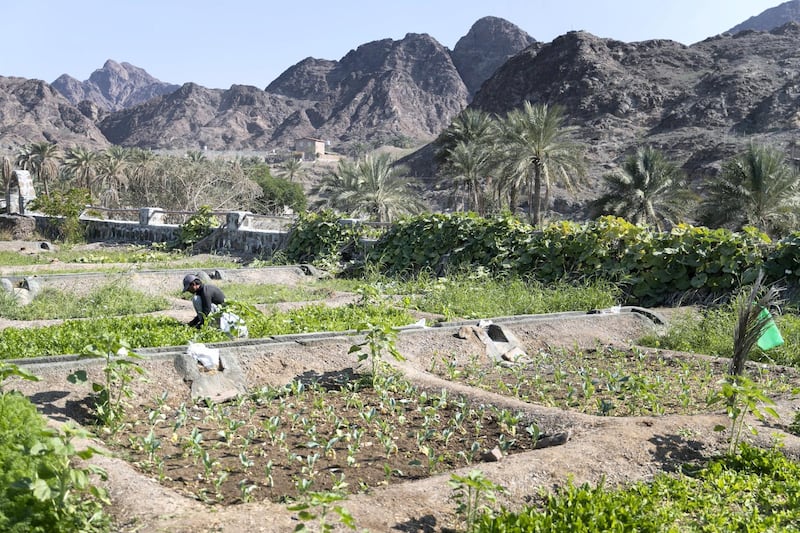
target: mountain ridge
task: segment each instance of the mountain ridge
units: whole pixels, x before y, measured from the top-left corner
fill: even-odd
[[[425,146],[406,160],[418,177],[436,176],[430,143],[467,105],[501,115],[527,101],[563,105],[569,125],[575,126],[589,158],[589,179],[595,183],[636,147],[647,144],[661,149],[688,172],[696,185],[703,176],[715,174],[723,160],[742,150],[748,142],[766,142],[790,149],[800,118],[797,86],[800,69],[798,25],[790,22],[767,32],[747,29],[734,35],[728,32],[688,45],[662,39],[627,43],[579,31],[562,34],[549,43],[540,43],[509,22],[486,16],[475,23],[450,51],[429,35],[410,33],[400,40],[384,39],[362,44],[338,60],[306,58],[288,68],[264,89],[246,85],[232,85],[230,89],[208,89],[190,82],[173,90],[135,66],[110,60],[85,83],[62,76],[63,86],[68,86],[72,101],[44,82],[0,77],[0,116],[16,118],[16,123],[0,123],[0,147],[9,148],[40,140],[100,149],[112,144],[160,150],[291,151],[296,138],[311,136],[328,140],[340,152],[363,145]],[[144,98],[148,91],[166,90],[134,105],[136,97]],[[100,94],[97,101],[85,97]]]

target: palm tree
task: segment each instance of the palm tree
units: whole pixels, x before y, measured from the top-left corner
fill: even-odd
[[[352,215],[372,217],[379,222],[391,222],[401,215],[419,213],[424,209],[424,205],[410,188],[411,182],[405,175],[407,171],[404,166],[393,166],[388,153],[377,156],[367,156],[355,162],[341,160],[335,172],[325,178],[314,192],[323,196],[317,205],[325,205]]]
[[[11,178],[11,174],[13,170],[13,166],[11,160],[8,156],[4,156],[2,162],[2,172],[3,190],[7,192],[10,182]]]
[[[206,160],[206,156],[202,151],[196,150],[190,150],[186,152],[185,156],[189,161],[194,163],[199,162]]]
[[[150,150],[138,148],[132,148],[128,150],[127,160],[130,166],[126,171],[129,175],[128,186],[128,198],[135,205],[158,205],[157,192],[166,188],[157,180],[165,180],[165,176],[161,176],[155,169],[156,155]]]
[[[772,236],[780,235],[796,226],[798,219],[798,189],[800,185],[800,174],[787,164],[783,154],[775,149],[762,146],[751,145],[745,153],[724,164],[718,180],[709,183],[708,196],[701,206],[701,219],[704,224],[716,227],[724,227],[736,231],[747,225],[753,226]]]
[[[447,152],[444,167],[444,174],[450,178],[452,187],[452,200],[456,198],[460,192],[464,191],[468,199],[468,203],[473,210],[482,215],[485,213],[485,195],[488,176],[494,166],[491,153],[484,144],[475,141],[471,142],[459,141],[452,149]]]
[[[621,217],[635,224],[649,224],[655,226],[658,231],[664,231],[665,223],[675,224],[687,215],[696,201],[695,195],[687,189],[680,169],[666,159],[661,152],[650,147],[639,149],[625,160],[621,171],[603,176],[608,191],[591,204],[592,217],[609,214]]]
[[[101,191],[99,195],[102,205],[106,207],[119,205],[119,192],[127,183],[127,178],[125,171],[129,163],[129,152],[124,148],[117,146],[111,146],[103,152],[100,162],[99,175],[99,180],[101,184]]]
[[[279,176],[293,183],[295,177],[300,177],[302,168],[302,163],[300,158],[293,157],[289,157],[283,164],[283,170]]]
[[[96,175],[99,159],[99,154],[95,152],[82,147],[74,147],[67,150],[64,160],[64,167],[67,174],[77,181],[80,186],[90,191]]]
[[[438,148],[436,158],[439,163],[446,163],[451,153],[459,142],[485,144],[491,144],[497,132],[497,122],[493,115],[478,109],[467,108],[458,115],[447,129],[434,141]]]
[[[59,165],[62,154],[57,145],[49,142],[44,141],[42,142],[34,143],[24,146],[18,151],[17,158],[17,165],[23,169],[28,170],[42,182],[45,196],[49,196],[49,181],[58,175]]]
[[[11,177],[13,170],[13,165],[10,158],[8,156],[4,156],[2,162],[2,172],[3,198],[5,202],[6,210],[9,214],[13,211],[10,205],[11,193],[10,189],[11,183]]]
[[[580,146],[570,140],[572,129],[565,127],[563,112],[560,107],[543,104],[534,105],[526,101],[522,108],[510,111],[502,123],[502,136],[507,164],[505,172],[507,186],[512,188],[511,199],[516,197],[515,191],[522,185],[527,186],[528,196],[528,213],[532,224],[541,225],[543,212],[549,205],[550,192],[553,179],[564,184],[568,188],[572,188],[573,184],[570,174],[583,175],[583,155]]]

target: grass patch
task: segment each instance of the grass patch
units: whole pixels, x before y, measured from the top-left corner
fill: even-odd
[[[149,296],[127,286],[112,283],[98,288],[85,296],[77,297],[72,293],[50,288],[43,288],[29,305],[19,305],[12,295],[4,292],[0,293],[0,316],[14,320],[65,319],[116,316],[121,316],[153,312],[169,308],[169,303],[166,298]]]
[[[536,282],[528,282],[518,279],[473,279],[458,278],[442,278],[424,290],[422,294],[411,298],[409,302],[412,307],[419,310],[443,315],[449,320],[457,317],[466,318],[482,318],[503,316],[550,313],[570,311],[586,311],[611,307],[617,304],[618,291],[610,284],[598,283],[587,284],[563,283],[547,285]]]
[[[517,278],[494,278],[480,270],[473,273],[461,274],[440,278],[424,272],[412,277],[403,278],[374,275],[361,280],[345,279],[321,280],[318,285],[340,291],[359,292],[369,292],[402,297],[400,304],[410,309],[443,315],[447,321],[456,318],[479,318],[572,311],[586,311],[611,307],[618,303],[620,294],[617,288],[606,282],[569,283],[565,282],[546,285],[533,281],[527,281]]]
[[[283,302],[290,302],[323,300],[333,295],[334,290],[323,286],[293,286],[269,284],[257,284],[259,285],[231,283],[224,286],[224,290],[227,298],[246,302],[253,305],[262,304],[273,304]]]
[[[733,333],[736,322],[736,314],[731,305],[696,311],[688,311],[673,318],[666,333],[662,335],[650,335],[639,340],[639,344],[652,347],[705,354],[714,356],[730,358],[733,352]],[[790,366],[800,366],[800,317],[793,314],[786,314],[775,317],[775,321],[785,341],[783,345],[764,352],[756,347],[748,357],[752,360]]]
[[[41,265],[49,265],[55,262],[59,263],[59,272],[114,272],[129,269],[111,266],[114,265],[128,265],[135,264],[144,267],[151,265],[155,267],[184,268],[202,269],[207,268],[241,268],[241,259],[232,256],[212,255],[199,258],[180,251],[164,251],[142,246],[126,246],[88,250],[63,245],[56,251],[22,254],[17,251],[0,251],[0,265],[7,267],[25,267]],[[77,267],[78,265],[97,265],[95,268]],[[75,269],[70,269],[68,265],[76,265]],[[25,270],[20,270],[18,274],[25,274]]]
[[[475,531],[490,533],[510,531],[692,531],[715,532],[744,531],[796,531],[800,515],[800,465],[790,460],[779,451],[742,446],[740,453],[716,459],[701,468],[676,476],[659,473],[651,483],[637,483],[627,488],[607,489],[602,485],[596,487],[567,485],[552,494],[541,497],[538,505],[531,506],[519,513],[504,512],[495,517],[485,515]]]

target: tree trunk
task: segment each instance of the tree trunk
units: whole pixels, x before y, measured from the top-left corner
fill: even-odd
[[[534,176],[533,197],[532,201],[533,205],[533,211],[532,224],[537,227],[541,225],[541,220],[542,216],[541,209],[541,195],[542,181],[541,177],[542,171],[540,164],[537,164],[534,169]]]

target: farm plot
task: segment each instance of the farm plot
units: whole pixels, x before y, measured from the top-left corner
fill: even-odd
[[[432,358],[430,370],[438,376],[502,395],[509,395],[527,402],[601,416],[636,416],[691,415],[719,411],[720,404],[709,401],[719,389],[719,382],[728,370],[729,360],[684,353],[630,346],[599,345],[585,348],[539,350],[524,364],[495,364],[477,356],[463,362],[447,357]],[[788,396],[800,381],[800,372],[793,368],[751,364],[749,374],[763,390],[773,397]]]
[[[116,443],[113,448],[144,472],[185,495],[213,504],[231,504],[267,500],[275,502],[301,501],[311,493],[340,493],[367,492],[383,485],[417,479],[482,462],[495,449],[496,457],[531,450],[545,441],[537,423],[522,413],[453,395],[444,388],[436,392],[421,390],[395,372],[379,377],[373,386],[370,376],[341,372],[323,381],[294,381],[280,388],[265,387],[231,405],[170,405],[169,399],[140,407],[109,442]]]
[[[325,342],[287,343],[279,347],[242,346],[238,352],[252,395],[231,404],[192,404],[170,361],[143,361],[147,382],[137,382],[124,426],[113,436],[97,432],[118,458],[97,458],[107,470],[118,530],[223,531],[289,531],[298,525],[298,511],[289,509],[293,504],[341,497],[347,500],[326,500],[347,510],[360,530],[436,531],[459,525],[448,482],[452,473],[462,475],[479,468],[489,480],[507,488],[500,502],[512,508],[528,503],[541,489],[566,481],[616,484],[649,478],[656,472],[673,470],[685,462],[700,461],[725,448],[725,435],[712,432],[714,425],[727,423],[722,413],[644,417],[597,417],[556,407],[566,400],[553,391],[549,402],[507,389],[486,387],[480,382],[469,384],[453,372],[472,373],[480,346],[457,338],[444,327],[401,334],[396,346],[407,360],[382,369],[374,386],[349,350],[354,340],[334,337]],[[589,369],[614,358],[606,350],[619,350],[620,372],[638,376],[644,357],[623,340],[638,337],[647,326],[631,317],[618,317],[599,325],[588,319],[514,326],[531,357],[548,349],[563,359],[539,361],[539,372],[551,365],[565,368],[561,391],[571,379],[577,388],[579,372],[568,372],[567,354],[574,350]],[[88,390],[65,381],[69,369],[49,369],[43,383],[20,384],[53,418],[86,420],[85,404]],[[539,437],[568,431],[572,437],[566,444],[533,450]],[[705,364],[662,377],[670,381],[683,372],[711,377],[716,367]],[[667,398],[679,395],[662,387],[651,387],[667,414]],[[498,462],[487,462],[484,454],[497,446],[505,456]],[[616,397],[616,414],[636,411]],[[598,397],[588,397],[583,410],[594,413]],[[786,437],[786,450],[797,450],[796,438]],[[761,431],[759,438],[768,440],[775,427]],[[96,368],[87,370],[97,378],[101,372]],[[514,384],[510,374],[499,380]]]
[[[688,463],[701,463],[726,448],[726,434],[712,428],[729,423],[721,409],[707,407],[705,400],[723,374],[725,363],[697,356],[632,347],[650,325],[628,316],[515,324],[514,330],[524,343],[530,362],[516,366],[493,366],[480,357],[481,346],[457,338],[444,327],[403,333],[396,342],[406,361],[380,367],[379,378],[373,385],[366,367],[348,352],[355,339],[334,336],[323,342],[296,341],[280,347],[243,343],[234,346],[251,393],[232,404],[193,403],[170,358],[141,361],[145,380],[131,382],[132,394],[120,429],[110,434],[97,427],[98,442],[109,449],[109,455],[91,459],[107,470],[116,531],[292,531],[302,520],[301,506],[316,514],[327,508],[328,520],[344,530],[333,506],[346,510],[359,531],[444,531],[463,528],[449,483],[451,474],[463,476],[476,469],[505,490],[497,504],[514,509],[535,502],[540,492],[571,481],[614,486],[652,478],[657,472],[673,472]],[[78,363],[34,369],[44,379],[37,383],[13,383],[55,421],[77,421],[90,427],[90,386],[66,381]],[[757,373],[760,385],[779,401],[780,421],[768,421],[751,440],[768,447],[778,438],[789,456],[800,456],[798,439],[785,431],[797,406],[787,399],[787,387],[798,379],[791,371],[765,367]],[[565,444],[537,449],[542,436],[570,435]],[[86,367],[90,382],[103,379],[101,367]],[[494,463],[488,452],[496,448],[503,457]],[[183,300],[180,313],[191,313]]]

